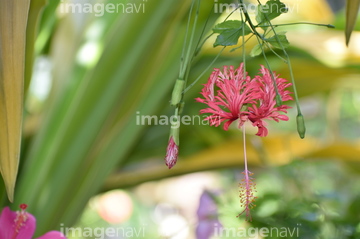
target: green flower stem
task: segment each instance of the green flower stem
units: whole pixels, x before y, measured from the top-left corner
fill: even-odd
[[[251,35],[250,35],[248,39],[245,40],[245,42],[243,42],[243,44],[238,47],[234,48],[233,48],[229,51],[232,52],[238,49],[243,47],[255,34]]]
[[[274,85],[276,96],[276,102],[278,106],[281,106],[282,104],[281,98],[279,94],[275,78],[271,69],[270,63],[269,63],[264,50],[263,47],[262,43],[264,42],[262,38],[261,41],[258,36],[257,39],[257,40],[261,48],[262,53],[267,67],[269,71]]]
[[[179,78],[183,78],[184,74],[182,76],[182,73],[186,67],[187,64],[186,63],[184,64],[185,55],[185,51],[187,43],[188,34],[190,26],[191,16],[192,11],[193,9],[194,3],[195,1],[193,0],[191,5],[189,13],[188,20],[186,27],[184,42],[181,55],[180,68]]]
[[[218,58],[226,47],[224,46],[219,52],[212,62],[209,65],[198,77],[198,78],[193,82],[185,89],[183,93],[185,93],[200,80],[201,77],[205,74]]]
[[[206,27],[208,24],[210,18],[210,14],[209,14],[205,22],[204,26],[202,30],[198,41],[197,46],[194,52],[192,59],[196,56],[197,56],[205,42],[211,37],[214,33],[209,34],[208,36],[203,39],[203,41],[200,40],[203,38],[205,31]],[[213,11],[214,6],[213,6],[211,11]]]
[[[208,39],[213,35],[215,34],[213,33],[210,34],[206,37],[204,39],[200,44],[200,41],[199,41],[197,49],[195,51],[194,56],[195,56],[200,52],[201,48]]]
[[[244,10],[242,6],[241,9],[241,10],[243,13],[247,22],[249,23],[250,27],[253,31],[257,37],[259,37],[264,40],[262,36],[257,32],[256,27],[252,22],[250,17],[248,13],[245,11]],[[240,5],[243,6],[244,6],[243,0],[239,0]]]
[[[278,106],[280,106],[282,104],[281,99],[279,96],[278,90],[275,78],[272,71],[269,63],[266,57],[263,47],[262,42],[264,42],[266,40],[261,34],[257,32],[255,25],[253,24],[249,15],[242,7],[241,10],[243,13],[247,22],[249,23],[250,27],[253,31],[257,39],[262,51],[268,70],[269,68],[270,73],[274,86],[276,94],[276,101]],[[239,0],[241,6],[244,6],[243,0]],[[259,39],[260,37],[261,41]],[[261,4],[260,2],[259,4]]]
[[[175,83],[175,85],[173,89],[171,101],[170,105],[171,104],[172,106],[176,106],[182,101],[183,95],[183,90],[185,86],[185,80],[181,78],[178,78]]]
[[[196,26],[198,19],[199,9],[200,1],[198,0],[198,7],[197,7],[195,16],[194,21],[194,26],[191,33],[190,38],[190,42],[187,48],[187,52],[186,54],[184,63],[180,69],[179,78],[181,78],[185,80],[186,83],[187,79],[183,77],[185,77],[187,70],[188,72],[190,67],[191,61],[191,53],[192,45],[195,34]],[[191,15],[195,1],[193,1],[191,6],[187,26],[185,38],[185,41],[183,51],[185,51],[187,41],[186,43],[186,41],[189,28],[188,29],[191,19]]]
[[[330,24],[320,24],[316,23],[302,22],[295,22],[297,23],[293,23],[277,24],[272,26],[275,27],[287,26],[294,25],[306,25],[323,26],[329,28],[334,28],[336,27]],[[264,27],[266,26],[258,25],[255,27]]]
[[[243,77],[245,80],[246,76],[246,60],[245,43],[245,28],[243,25],[242,30],[242,43],[243,41],[242,48],[243,65],[243,72],[244,70]],[[241,22],[242,20],[243,24],[245,24],[243,16],[243,14],[241,14],[243,12],[241,8],[240,12]],[[244,129],[245,131],[245,128]],[[245,148],[244,149],[245,151]]]
[[[302,115],[297,92],[296,85],[292,69],[290,58],[280,40],[275,30],[273,24],[272,26],[271,21],[268,20],[266,14],[265,17],[270,27],[273,32],[278,43],[280,45],[283,52],[287,60],[287,64],[289,69],[291,81],[292,81],[292,85],[294,90],[294,96],[296,104],[298,114],[297,119],[303,119],[301,120],[297,120],[297,129],[300,137],[303,138],[305,137],[305,125],[304,120]],[[258,0],[259,4],[260,4],[259,0]]]

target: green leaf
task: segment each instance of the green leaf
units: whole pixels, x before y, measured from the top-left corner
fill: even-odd
[[[270,38],[266,39],[266,41],[270,43],[273,47],[281,49],[283,48],[287,48],[290,45],[288,40],[287,39],[285,34],[278,34]]]
[[[279,16],[283,13],[286,13],[288,10],[285,4],[281,2],[278,0],[270,0],[264,5],[258,5],[256,17],[256,22],[257,20],[258,24],[263,26],[265,26],[261,28],[267,28],[267,22]]]
[[[229,46],[236,45],[238,42],[239,37],[243,35],[244,32],[244,36],[249,34],[252,32],[248,25],[243,22],[243,21],[234,20],[230,20],[218,24],[213,28],[213,32],[216,33],[220,33],[217,38],[214,44],[214,47],[221,45],[222,46]]]
[[[213,32],[216,33],[221,33],[226,30],[233,29],[242,29],[242,28],[245,24],[245,31],[246,35],[250,33],[251,33],[251,29],[242,21],[236,20],[229,20],[218,24],[213,28]]]
[[[0,0],[0,92],[0,171],[4,181],[9,201],[13,202],[14,196],[14,190],[17,176],[20,153],[20,146],[22,129],[23,105],[23,90],[25,57],[26,33],[30,0],[14,1]]]
[[[259,45],[254,46],[250,53],[250,56],[253,57],[257,56],[261,54],[262,50],[261,44],[257,44]]]
[[[346,45],[348,45],[350,40],[350,37],[355,25],[357,18],[358,12],[360,5],[360,0],[347,0],[346,9],[346,27],[345,31],[346,41]]]
[[[236,45],[238,42],[238,38],[240,37],[241,33],[239,30],[235,29],[224,30],[220,35],[219,34],[214,44],[214,47],[221,45],[222,46],[229,46]]]

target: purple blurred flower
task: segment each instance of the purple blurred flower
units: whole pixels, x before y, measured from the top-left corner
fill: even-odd
[[[31,239],[35,231],[36,225],[36,220],[34,216],[26,212],[27,204],[20,204],[21,211],[14,212],[9,209],[9,207],[5,207],[2,211],[0,217],[0,239]],[[61,238],[62,239],[67,238],[63,234],[57,231],[50,231],[37,239],[57,239]]]
[[[205,191],[201,194],[199,206],[197,211],[198,221],[198,225],[196,229],[196,235],[197,239],[208,239],[214,234],[215,228],[216,227],[222,227],[218,219],[217,205],[215,203],[210,192],[206,191]]]

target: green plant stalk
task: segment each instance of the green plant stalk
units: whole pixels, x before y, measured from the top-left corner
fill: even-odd
[[[180,65],[179,78],[183,79],[184,80],[186,70],[189,65],[189,58],[191,47],[187,47],[188,33],[189,33],[191,19],[193,8],[194,8],[195,0],[192,0],[188,16],[188,19],[186,27],[186,31],[183,44],[181,58]],[[193,31],[190,37],[190,46],[191,46],[193,38],[193,33],[194,33]],[[197,16],[196,14],[194,22],[194,26],[196,26]],[[185,55],[185,53],[186,47],[188,50]]]
[[[334,28],[336,27],[330,24],[321,24],[317,23],[303,22],[294,22],[296,23],[291,23],[279,24],[275,24],[271,26],[276,27],[286,26],[297,25],[306,25],[323,26],[329,28]],[[265,26],[259,25],[255,26],[258,27],[263,27]]]
[[[256,35],[257,40],[261,48],[262,52],[267,68],[268,68],[273,82],[276,95],[276,102],[279,107],[282,104],[280,95],[279,94],[275,78],[271,69],[271,67],[266,56],[265,51],[262,44],[263,43],[262,39],[258,39],[260,38]]]
[[[216,56],[213,60],[201,74],[184,90],[184,94],[185,93],[197,83],[201,78],[210,68],[216,61],[226,47],[223,47]]]
[[[247,22],[249,23],[250,27],[253,31],[262,50],[262,53],[268,69],[269,69],[270,73],[274,86],[276,94],[276,101],[278,106],[282,105],[281,98],[279,95],[277,86],[275,78],[272,71],[269,63],[266,57],[266,55],[262,45],[262,42],[260,42],[266,40],[257,32],[256,28],[252,22],[250,17],[246,11],[245,12],[243,8],[241,8],[241,10],[243,13]],[[239,0],[241,6],[244,6],[243,0]],[[261,41],[259,40],[260,38],[261,40]],[[259,4],[261,4],[260,2]]]
[[[295,80],[292,69],[290,58],[280,40],[274,28],[271,23],[272,22],[268,20],[266,14],[265,17],[270,27],[273,32],[276,39],[278,43],[281,47],[284,55],[285,55],[287,61],[286,62],[288,66],[293,89],[294,89],[294,96],[297,109],[297,127],[299,134],[301,138],[304,138],[305,134],[305,126],[299,102],[299,100],[297,92]],[[260,4],[259,0],[258,0],[259,4]],[[298,119],[301,118],[301,120]]]
[[[189,33],[191,19],[193,8],[195,4],[195,0],[193,0],[190,9],[188,16],[188,21],[187,23],[185,37],[182,52],[180,64],[179,76],[175,83],[174,88],[172,93],[171,104],[173,107],[174,105],[178,111],[179,105],[183,100],[184,92],[187,82],[187,78],[190,70],[191,63],[196,52],[191,53],[192,51],[192,45],[194,40],[195,32],[196,27],[198,18],[200,4],[199,0],[198,2],[192,30],[189,41],[189,45],[187,45],[188,31]],[[186,56],[185,51],[187,47]]]
[[[246,79],[246,60],[245,43],[245,28],[243,25],[242,30],[242,55],[244,67],[243,66],[244,70],[243,75],[244,79]],[[241,21],[242,21],[244,25],[245,23],[243,17],[243,9],[241,9],[240,12]],[[244,149],[245,151],[245,148]]]

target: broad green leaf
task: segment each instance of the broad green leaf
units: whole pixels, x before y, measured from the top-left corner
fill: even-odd
[[[220,35],[219,34],[214,44],[214,47],[221,45],[222,46],[229,46],[236,45],[238,42],[239,37],[241,36],[241,32],[237,29],[231,29],[223,31]]]
[[[260,44],[256,45],[255,45],[251,51],[250,54],[251,57],[254,57],[260,55],[262,51],[262,48]]]
[[[360,0],[347,0],[346,11],[346,27],[345,31],[346,41],[346,45],[348,45],[350,40],[351,34],[353,30],[356,23],[358,13],[360,5]]]
[[[241,21],[232,20],[228,20],[230,21],[223,22],[216,25],[212,30],[216,33],[220,33],[217,38],[214,44],[214,47],[221,45],[222,46],[229,46],[236,45],[238,42],[239,37],[243,35],[244,32],[244,36],[249,34],[252,32],[248,25]]]
[[[39,18],[43,13],[43,9],[46,4],[49,3],[49,6],[56,8],[58,3],[61,0],[53,0],[49,1],[45,0],[34,0],[30,2],[30,7],[27,26],[26,35],[26,51],[25,68],[24,85],[24,89],[25,97],[26,99],[27,90],[30,84],[30,81],[32,76],[32,72],[33,66],[35,41],[37,37],[38,33],[38,27],[39,29],[38,22]],[[52,23],[51,21],[47,21],[48,25]],[[57,16],[53,14],[53,20]]]
[[[4,0],[0,0],[0,169],[5,185],[8,197],[11,202],[13,201],[15,184],[19,165],[20,149],[22,123],[23,101],[23,90],[24,78],[25,56],[26,30],[30,0],[24,0],[12,1]]]
[[[242,29],[243,26],[245,26],[245,35],[251,33],[251,29],[242,21],[236,20],[229,20],[218,24],[213,28],[213,32],[216,33],[221,33],[226,30],[233,29]]]
[[[274,36],[270,38],[266,39],[266,41],[270,43],[273,47],[281,49],[284,48],[282,47],[286,48],[290,45],[286,37],[286,35],[277,34],[277,36]]]
[[[267,28],[268,21],[270,21],[275,18],[279,16],[283,13],[286,13],[288,10],[285,4],[281,2],[278,0],[269,0],[271,1],[267,1],[265,5],[258,5],[257,10],[256,17],[256,21],[257,21],[259,25],[266,26],[262,28]]]

